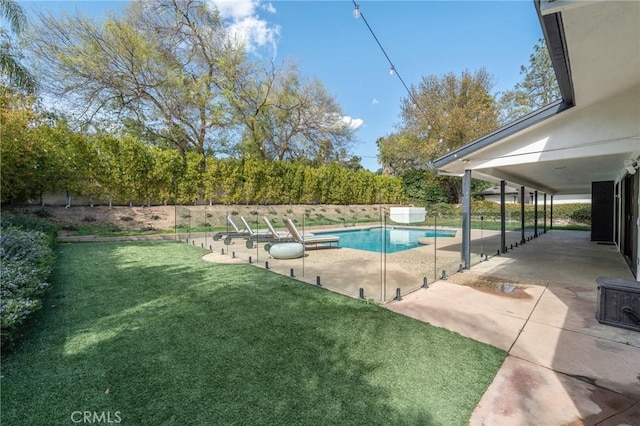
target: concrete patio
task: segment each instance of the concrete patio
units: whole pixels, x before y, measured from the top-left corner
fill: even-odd
[[[595,318],[597,293],[596,278],[602,276],[634,279],[615,246],[600,245],[590,242],[588,232],[551,231],[532,242],[474,267],[460,275],[468,283],[487,281],[487,277],[506,283],[518,283],[519,289],[510,294],[442,281],[386,305],[391,310],[502,348],[510,354],[469,420],[472,425],[560,425],[571,424],[640,425],[640,332],[600,324]]]

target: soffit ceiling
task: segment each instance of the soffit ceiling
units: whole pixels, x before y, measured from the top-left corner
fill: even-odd
[[[595,1],[570,2],[564,9],[560,7],[574,90],[576,107],[580,107],[592,104],[622,92],[629,88],[640,84],[640,1],[618,1]]]

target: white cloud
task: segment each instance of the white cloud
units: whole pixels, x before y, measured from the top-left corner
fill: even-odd
[[[215,5],[223,18],[229,18],[233,20],[240,20],[254,14],[256,9],[259,4],[259,0],[209,0],[210,4]]]
[[[221,15],[228,23],[228,28],[232,38],[239,41],[244,44],[248,51],[255,52],[257,48],[267,47],[271,47],[275,56],[277,42],[280,32],[280,26],[271,26],[268,21],[262,18],[258,15],[258,11],[261,10],[271,13],[275,13],[276,9],[271,3],[261,4],[260,0],[209,0],[210,4],[215,6],[219,10]]]
[[[264,4],[266,5],[261,6],[262,9],[270,13],[276,13],[276,10],[272,3],[268,2],[270,3]]]
[[[271,46],[275,48],[277,39],[279,32],[279,27],[269,27],[269,23],[255,16],[250,16],[235,22],[229,26],[229,30],[232,36],[239,40],[242,40],[249,50],[252,50],[256,47]]]
[[[356,130],[361,127],[364,123],[365,122],[361,119],[357,118],[355,119],[351,117],[347,116],[343,116],[341,119],[342,122],[352,130]]]
[[[372,105],[378,105],[379,103],[379,102],[375,97],[372,101]]]

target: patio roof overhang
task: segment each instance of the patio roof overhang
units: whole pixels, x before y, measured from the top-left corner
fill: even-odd
[[[433,165],[443,174],[462,176],[466,170],[471,170],[474,177],[494,182],[504,181],[513,186],[526,186],[550,194],[591,193],[591,181],[618,180],[625,172],[625,160],[637,159],[640,155],[640,2],[632,1],[536,1],[536,7],[551,56],[563,99],[530,114],[482,138],[472,142],[436,160]]]

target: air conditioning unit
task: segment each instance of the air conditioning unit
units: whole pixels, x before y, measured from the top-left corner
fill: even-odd
[[[596,318],[600,323],[633,330],[640,331],[640,282],[626,280],[615,278],[599,277],[596,281],[598,285],[597,290],[597,307]]]

